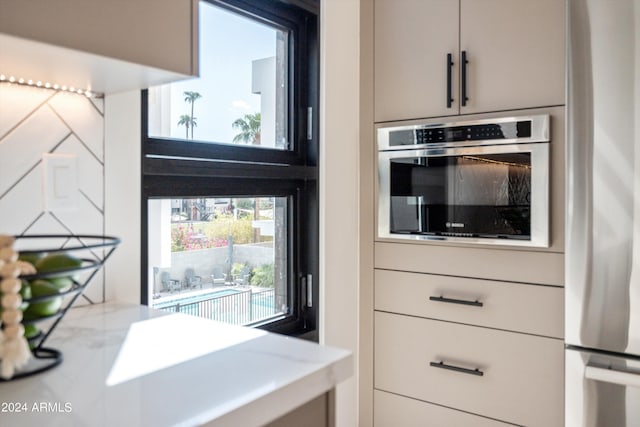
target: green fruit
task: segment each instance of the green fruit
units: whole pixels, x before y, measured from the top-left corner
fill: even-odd
[[[30,339],[38,336],[41,332],[40,329],[34,324],[28,323],[23,325],[25,330],[24,335],[25,339]],[[29,347],[32,351],[35,348],[36,344],[35,340],[34,342],[29,342]]]
[[[29,306],[24,313],[25,320],[31,320],[56,314],[61,307],[62,303],[62,297],[55,297],[36,302],[31,302]],[[59,292],[58,287],[51,283],[45,280],[36,280],[30,283],[31,287],[32,297],[34,298],[53,295],[57,295]]]
[[[24,301],[24,300],[32,298],[32,294],[31,287],[28,281],[22,279],[21,284],[20,294],[23,300]],[[28,307],[30,303],[26,302],[23,302],[20,307],[20,310],[24,312]]]
[[[51,272],[63,269],[76,268],[82,266],[82,260],[73,256],[63,253],[55,253],[46,256],[37,261],[34,266],[39,273]]]
[[[27,310],[23,312],[23,322],[30,322],[36,320],[44,316],[42,316],[33,312],[28,309]]]
[[[21,260],[29,263],[35,266],[36,263],[46,255],[46,253],[42,252],[38,252],[40,253],[20,253],[19,256],[19,260]]]
[[[48,278],[45,280],[57,287],[59,293],[60,292],[65,292],[69,290],[70,290],[74,283],[72,279],[69,277],[57,277],[53,278]]]
[[[25,332],[24,333],[24,337],[28,339],[36,336],[41,333],[40,332],[39,328],[34,324],[28,324],[24,325],[24,327]]]

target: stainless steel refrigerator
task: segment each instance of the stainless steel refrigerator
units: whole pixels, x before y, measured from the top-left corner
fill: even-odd
[[[568,0],[569,29],[568,33],[567,166],[567,207],[565,275],[565,333],[566,345],[565,418],[567,427],[582,426],[607,427],[640,426],[640,54],[640,0]]]

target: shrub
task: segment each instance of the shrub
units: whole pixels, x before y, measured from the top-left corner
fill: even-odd
[[[176,252],[203,249],[217,247],[223,247],[228,245],[228,240],[224,238],[213,237],[204,231],[200,223],[198,226],[198,233],[194,232],[193,224],[183,225],[185,224],[172,224],[171,239],[172,242],[171,251]],[[203,234],[207,237],[202,240],[201,236]],[[199,234],[198,238],[194,237]]]
[[[232,236],[234,244],[238,244],[251,243],[253,240],[253,230],[251,218],[242,218],[235,221],[231,215],[220,215],[218,218],[206,224],[206,233],[210,239],[228,239],[229,234]]]
[[[252,275],[250,281],[251,285],[256,286],[272,288],[274,287],[275,278],[274,263],[270,263],[268,264],[264,264],[260,266],[253,269]]]
[[[243,244],[253,242],[253,230],[251,218],[242,218],[235,221],[231,215],[219,215],[219,217],[209,222],[197,223],[198,233],[194,232],[194,224],[172,224],[171,235],[172,245],[171,250],[174,252],[229,246],[228,236],[231,235],[234,244]],[[200,239],[196,240],[193,236],[201,233],[207,237],[204,241]]]
[[[248,265],[247,263],[234,263],[231,270],[231,274],[234,275],[238,275],[242,273],[243,269],[245,269],[249,270]]]

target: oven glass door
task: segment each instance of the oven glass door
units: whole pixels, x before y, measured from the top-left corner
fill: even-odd
[[[548,194],[548,183],[545,187],[545,178],[537,168],[546,169],[548,178],[548,156],[545,161],[544,151],[548,151],[548,144],[516,144],[518,145],[472,147],[429,150],[416,150],[381,152],[381,167],[386,170],[381,176],[381,182],[388,200],[384,201],[386,212],[380,212],[388,220],[388,236],[401,237],[488,239],[521,242],[531,244],[533,232],[544,226],[533,221],[534,209],[548,209]],[[537,220],[542,221],[544,214],[539,212]]]

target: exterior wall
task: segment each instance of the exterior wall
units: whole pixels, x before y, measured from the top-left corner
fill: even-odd
[[[261,127],[260,134],[261,138],[260,145],[264,147],[276,147],[276,131],[275,127],[276,123],[276,56],[252,61],[252,93],[261,95],[260,100]]]
[[[196,275],[201,276],[204,283],[211,281],[211,276],[214,267],[220,267],[224,273],[228,269],[229,247],[219,247],[206,249],[176,252],[171,253],[171,266],[166,268],[161,268],[160,271],[169,271],[171,279],[182,280],[185,278],[185,272],[186,268],[193,268]],[[232,258],[234,263],[243,263],[248,262],[251,268],[265,264],[274,263],[274,251],[272,247],[267,247],[256,245],[234,245]],[[155,291],[161,290],[157,283]]]

